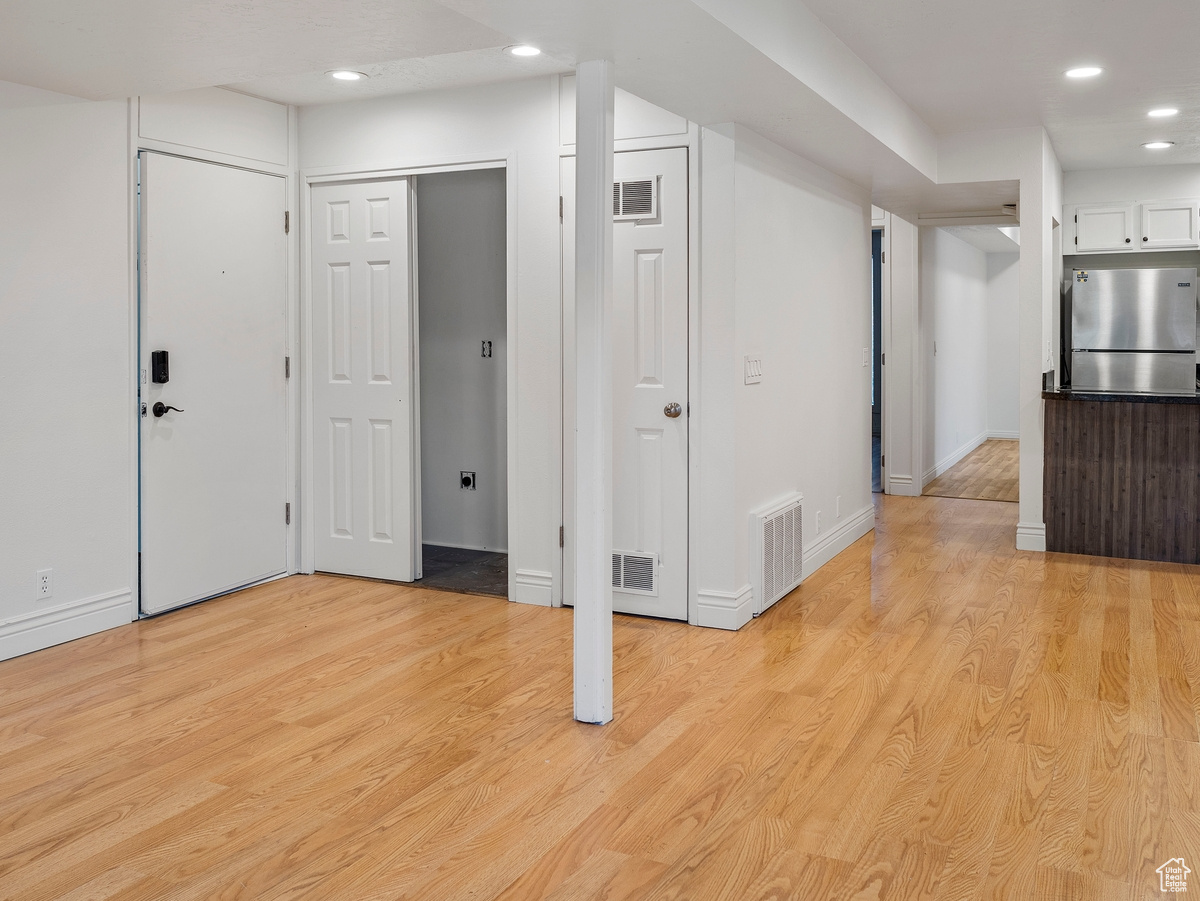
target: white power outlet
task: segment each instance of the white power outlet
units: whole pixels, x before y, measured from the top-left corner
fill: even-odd
[[[835,512],[835,518],[840,518],[840,511],[841,497],[840,495],[836,497]]]
[[[816,515],[816,526],[815,530],[818,535],[821,531],[821,512],[817,510]]]
[[[53,591],[53,569],[45,569],[37,571],[36,576],[36,598],[40,600],[50,598]]]

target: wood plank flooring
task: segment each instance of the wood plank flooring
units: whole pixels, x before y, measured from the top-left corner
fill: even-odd
[[[932,498],[881,497],[878,528],[737,634],[624,616],[615,619],[615,722],[603,728],[571,720],[571,613],[331,576],[292,578],[0,664],[0,898],[39,899],[545,899],[882,899],[1140,899],[1160,897],[1155,868],[1174,856],[1200,862],[1200,567],[1015,552],[1013,505]]]
[[[1018,502],[1019,466],[1019,442],[1015,440],[989,439],[953,467],[924,487],[923,494],[932,496],[1014,502]]]

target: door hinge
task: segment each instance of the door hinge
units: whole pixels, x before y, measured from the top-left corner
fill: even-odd
[[[886,353],[881,353],[881,365],[886,365]]]
[[[560,222],[564,222],[564,197],[560,194],[559,203],[559,210]]]
[[[565,545],[565,527],[562,525],[560,525],[559,532],[559,547],[564,549]]]
[[[886,462],[886,456],[881,454],[881,458],[880,462],[881,468],[885,466]]]
[[[1078,243],[1078,240],[1077,235],[1074,239],[1074,243],[1077,247]]]
[[[290,211],[285,211],[284,216],[284,229],[285,235],[290,233]]]
[[[1074,217],[1074,222],[1077,223],[1078,221],[1078,217],[1076,214]]]
[[[886,264],[886,251],[881,251],[881,264]]]
[[[291,521],[291,503],[285,503],[285,525],[290,525]]]
[[[285,356],[285,379],[290,379],[290,356]]]

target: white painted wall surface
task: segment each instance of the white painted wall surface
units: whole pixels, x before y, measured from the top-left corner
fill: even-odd
[[[925,408],[922,474],[924,484],[948,469],[987,438],[987,254],[942,229],[923,227],[920,231],[920,309],[921,357],[924,367]]]
[[[885,215],[885,242],[887,257],[884,273],[890,293],[890,334],[885,334],[884,341],[887,355],[885,368],[883,453],[887,456],[887,492],[905,496],[919,496],[922,488],[921,470],[923,433],[922,426],[924,373],[921,364],[918,323],[919,309],[919,229],[913,224],[891,213]]]
[[[556,560],[560,519],[560,264],[557,78],[541,79],[302,108],[299,113],[299,156],[302,170],[334,167],[365,170],[452,164],[463,159],[509,159],[509,201],[515,204],[515,267],[509,271],[509,285],[517,299],[516,330],[508,335],[508,353],[515,355],[516,393],[515,483],[508,538],[514,600],[550,605]]]
[[[1167,200],[1200,196],[1200,165],[1166,165],[1134,168],[1074,171],[1063,173],[1063,204]]]
[[[987,275],[987,436],[997,438],[1019,438],[1019,401],[1018,378],[1019,332],[1019,253],[990,253],[986,255]]]
[[[288,165],[288,106],[218,88],[210,87],[164,95],[139,97],[138,135],[141,139],[175,145],[186,155],[189,149],[199,149],[277,166]]]
[[[735,267],[734,395],[736,580],[749,580],[749,526],[751,511],[797,490],[804,495],[805,570],[807,574],[873,527],[870,464],[870,366],[863,366],[863,349],[871,347],[870,204],[867,192],[780,148],[742,127],[734,128]],[[746,354],[763,356],[763,378],[760,384],[744,385],[741,361]]]
[[[122,101],[4,110],[0,119],[0,361],[0,659],[130,621],[133,572],[132,432],[129,243],[131,194],[128,179],[128,105]],[[53,567],[53,598],[35,601],[35,571]]]
[[[429,544],[498,551],[507,551],[506,347],[506,188],[503,168],[416,176],[418,272],[419,277],[422,507],[422,541]],[[461,471],[476,472],[476,491],[460,488]],[[491,341],[491,358],[483,358],[481,343]]]

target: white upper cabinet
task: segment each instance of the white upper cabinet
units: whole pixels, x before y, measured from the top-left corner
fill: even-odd
[[[1173,201],[1147,202],[1140,204],[1140,249],[1187,248],[1200,247],[1200,235],[1198,231],[1198,213],[1200,205],[1194,198]]]
[[[1064,252],[1069,254],[1138,252],[1172,249],[1200,248],[1200,198],[1186,198],[1178,200],[1160,201],[1093,203],[1064,206],[1064,222],[1075,229],[1073,243],[1069,236]]]
[[[1082,253],[1123,251],[1134,249],[1134,203],[1113,203],[1109,204],[1082,204],[1076,207],[1074,215],[1076,231],[1075,252]]]

